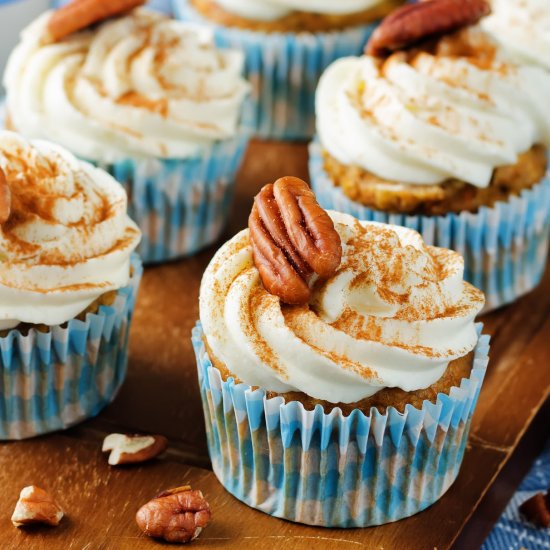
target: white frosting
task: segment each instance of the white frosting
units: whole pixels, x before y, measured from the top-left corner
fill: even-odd
[[[242,231],[220,249],[205,272],[200,289],[200,317],[208,345],[215,358],[226,364],[229,371],[248,384],[276,392],[301,391],[315,398],[336,402],[351,403],[371,395],[385,387],[397,387],[410,391],[428,387],[442,376],[449,362],[470,352],[478,341],[473,320],[484,304],[483,294],[463,280],[463,260],[456,252],[426,246],[417,232],[400,227],[358,221],[350,216],[329,211],[342,240],[343,254],[340,268],[332,278],[314,285],[313,297],[308,306],[283,306],[279,299],[265,291],[254,263],[247,230]]]
[[[452,177],[480,187],[488,187],[495,167],[516,163],[519,155],[538,143],[550,144],[550,74],[536,67],[520,66],[497,57],[483,64],[466,57],[435,55],[424,52],[409,60],[406,53],[398,52],[383,63],[368,56],[341,59],[332,64],[321,78],[316,97],[317,127],[321,144],[331,155],[344,164],[358,166],[386,180],[411,184],[439,184]],[[473,28],[469,35],[471,41],[490,40]]]
[[[6,177],[12,194],[12,209],[10,217],[0,228],[0,329],[12,328],[21,322],[36,324],[57,325],[74,318],[104,293],[127,286],[130,276],[130,255],[140,241],[140,231],[127,215],[127,199],[124,190],[109,174],[77,159],[59,147],[47,142],[29,142],[12,132],[0,132],[0,166]]]
[[[216,50],[210,30],[187,23],[177,22],[155,12],[139,9],[127,16],[105,22],[94,30],[76,34],[57,44],[45,44],[44,39],[51,12],[46,13],[22,32],[21,41],[10,57],[4,80],[7,91],[8,110],[15,129],[28,137],[52,139],[82,157],[92,160],[108,162],[124,157],[144,155],[168,158],[183,158],[195,156],[212,145],[214,141],[233,137],[237,132],[241,106],[250,86],[241,76],[244,60],[243,53],[232,50]]]
[[[345,15],[360,12],[380,4],[383,0],[340,0],[335,2],[334,0],[216,0],[216,3],[220,5],[225,10],[238,16],[258,21],[272,21],[283,17],[295,11],[312,12],[330,15]]]
[[[550,0],[492,0],[492,15],[483,20],[482,26],[502,43],[503,47],[507,49],[520,61],[536,64],[550,70]]]

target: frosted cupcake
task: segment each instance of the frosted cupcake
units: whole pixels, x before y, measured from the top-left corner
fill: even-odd
[[[236,173],[248,143],[248,133],[239,123],[242,104],[249,87],[242,77],[243,55],[237,51],[215,49],[210,31],[175,21],[155,12],[139,9],[99,23],[95,27],[64,35],[76,25],[57,27],[65,10],[75,9],[83,4],[76,3],[44,15],[23,31],[20,44],[12,53],[5,76],[9,122],[12,128],[29,137],[52,140],[109,171],[126,189],[130,198],[129,213],[144,232],[140,252],[146,262],[157,262],[192,254],[216,241],[228,220]]]
[[[359,54],[378,20],[404,0],[349,0],[342,2],[327,0],[306,1],[302,0],[174,0],[174,10],[181,18],[206,24],[214,28],[218,44],[241,48],[246,53],[246,74],[253,86],[252,101],[247,107],[247,118],[260,137],[280,139],[308,139],[314,134],[314,89],[322,72],[331,62],[340,57]]]
[[[482,293],[463,280],[463,259],[455,252],[425,245],[419,233],[402,227],[360,221],[348,215],[320,209],[306,184],[295,178],[282,178],[259,193],[247,228],[221,247],[204,273],[200,294],[200,320],[193,335],[213,470],[226,489],[246,504],[283,519],[329,527],[361,527],[394,521],[419,512],[440,498],[458,476],[471,420],[487,364],[488,340],[473,320],[485,303]]]
[[[125,376],[129,327],[142,269],[138,257],[132,254],[141,239],[139,230],[126,214],[127,200],[124,190],[109,174],[77,159],[61,148],[48,142],[29,142],[12,132],[0,132],[0,398],[0,439],[21,439],[64,428],[95,415],[114,398]]]
[[[550,71],[550,4],[545,0],[492,0],[492,15],[484,20],[483,25],[484,29],[493,35],[501,44],[518,62],[535,64]]]
[[[438,37],[424,36],[389,50],[336,61],[323,75],[317,93],[317,119],[318,139],[311,148],[310,171],[313,185],[323,206],[347,212],[362,219],[396,223],[418,230],[428,243],[458,250],[466,260],[466,278],[485,292],[489,309],[512,301],[537,285],[545,268],[550,228],[550,182],[547,177],[547,148],[550,143],[550,74],[539,68],[516,64],[476,25]],[[376,50],[378,38],[391,36],[396,19],[408,30],[407,18],[418,15],[432,17],[440,2],[434,1],[408,7],[388,17],[372,40],[370,50]],[[466,7],[484,2],[455,3],[463,24],[474,23]]]

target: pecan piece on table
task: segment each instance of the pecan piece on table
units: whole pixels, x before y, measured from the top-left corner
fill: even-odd
[[[58,41],[72,34],[104,20],[124,13],[144,4],[147,0],[73,0],[73,1],[61,7],[54,12],[48,23],[48,29],[49,37],[54,41]]]
[[[394,51],[405,49],[423,40],[434,36],[448,33],[475,24],[482,18],[491,12],[490,4],[485,0],[429,0],[422,2],[404,6],[396,10],[386,17],[372,35],[365,50],[368,55],[383,57]]]
[[[539,493],[522,503],[519,508],[520,513],[531,523],[532,523],[538,527],[545,528],[550,527],[550,488],[545,495],[543,493]]]
[[[11,211],[11,191],[8,183],[5,174],[0,167],[0,224],[5,223],[9,218]]]
[[[323,278],[327,278],[334,274],[340,265],[342,252],[341,241],[330,217],[317,202],[314,193],[304,181],[294,177],[282,177],[273,184],[265,185],[255,198],[254,204],[249,219],[250,238],[253,250],[254,261],[266,290],[288,304],[303,304],[309,300],[311,293],[308,283],[310,278],[314,273]]]
[[[114,433],[107,436],[104,440],[102,448],[102,453],[110,452],[108,463],[113,466],[140,463],[150,460],[158,456],[164,452],[168,446],[168,442],[167,438],[161,435],[132,435],[118,434]]]
[[[136,521],[139,527],[146,535],[155,538],[163,539],[168,542],[185,543],[190,542],[198,537],[201,532],[208,524],[211,518],[210,508],[201,491],[197,490],[192,490],[190,486],[183,486],[163,492],[139,509],[136,515]]]
[[[22,490],[11,519],[14,526],[19,527],[32,524],[44,524],[52,526],[58,526],[64,514],[62,509],[46,491],[36,486],[28,486]]]

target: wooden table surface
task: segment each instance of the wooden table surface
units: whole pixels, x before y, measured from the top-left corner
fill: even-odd
[[[472,431],[460,477],[446,495],[426,512],[396,523],[369,529],[335,530],[308,527],[278,520],[247,507],[225,492],[210,470],[190,332],[198,316],[198,291],[201,274],[217,246],[191,259],[147,269],[142,284],[132,331],[128,377],[116,401],[100,416],[66,432],[0,446],[0,549],[150,549],[160,544],[140,534],[134,519],[137,508],[162,490],[187,483],[202,490],[212,506],[213,521],[192,546],[215,548],[307,548],[438,549],[478,547],[513,493],[535,452],[541,447],[550,430],[545,402],[550,394],[550,269],[541,287],[512,306],[484,317],[485,331],[492,335],[491,361],[472,426]],[[256,143],[251,146],[239,177],[236,200],[228,236],[244,227],[255,190],[282,175],[296,175],[307,179],[307,152],[304,144]],[[163,433],[170,438],[170,449],[164,458],[145,465],[120,469],[109,467],[100,451],[102,437],[113,432]],[[22,486],[37,484],[54,493],[67,514],[59,528],[15,529],[9,519]],[[539,412],[538,423],[526,451],[519,442]]]

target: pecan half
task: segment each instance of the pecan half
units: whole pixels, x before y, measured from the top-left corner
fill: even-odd
[[[61,508],[46,491],[36,486],[28,486],[22,490],[11,519],[14,526],[19,527],[31,524],[36,524],[40,523],[52,526],[58,526],[64,514]]]
[[[163,539],[168,542],[187,543],[198,537],[203,528],[207,526],[211,518],[210,507],[200,490],[192,490],[190,486],[183,486],[163,492],[139,509],[136,515],[136,521],[140,529],[150,537]]]
[[[449,33],[464,27],[476,24],[479,20],[491,12],[490,4],[485,0],[429,0],[422,2],[403,6],[386,17],[370,38],[365,50],[368,55],[383,57],[394,51],[407,48],[423,40],[437,35]]]
[[[303,304],[309,300],[311,293],[308,283],[312,274],[327,278],[334,274],[340,265],[342,252],[340,236],[336,231],[332,220],[317,202],[314,193],[304,181],[294,177],[282,177],[273,184],[265,185],[255,198],[254,204],[249,219],[250,238],[253,250],[254,261],[264,286],[270,293],[276,295],[286,304]]]
[[[0,167],[0,224],[5,223],[9,218],[11,211],[11,191],[8,183],[5,174]]]
[[[539,493],[522,503],[519,509],[520,513],[531,523],[542,528],[550,527],[550,488],[545,495],[543,493]]]
[[[114,433],[107,436],[104,440],[102,448],[102,452],[110,452],[108,463],[113,466],[144,462],[152,459],[158,456],[164,452],[168,446],[168,442],[167,438],[161,435],[155,435],[147,436],[118,434]]]
[[[108,18],[122,14],[141,5],[145,4],[146,0],[74,0],[55,11],[48,23],[48,27],[49,37],[54,41],[58,41],[72,34]]]

